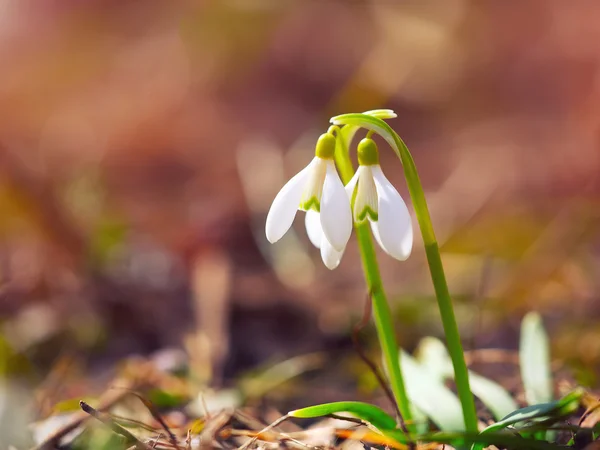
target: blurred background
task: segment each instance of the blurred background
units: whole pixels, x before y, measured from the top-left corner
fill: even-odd
[[[278,0],[164,1],[0,0],[0,275],[1,367],[28,387],[44,385],[60,363],[70,368],[59,376],[85,378],[84,387],[61,387],[57,399],[103,389],[111,371],[123,358],[134,355],[171,358],[183,349],[195,365],[197,376],[214,386],[227,386],[237,375],[266,363],[320,351],[336,362],[336,355],[353,352],[349,335],[361,316],[366,294],[356,245],[352,241],[338,270],[328,272],[306,236],[301,213],[292,232],[274,246],[263,237],[266,212],[282,184],[311,160],[315,143],[332,115],[392,107],[399,117],[389,122],[410,147],[425,186],[466,348],[517,348],[520,319],[526,311],[539,310],[551,332],[554,357],[567,363],[581,383],[597,386],[600,357],[600,26],[600,3],[541,0],[506,2],[463,0],[298,1]],[[422,336],[443,336],[421,241],[418,236],[410,260],[400,264],[381,253],[381,270],[391,299],[402,346],[411,351]],[[409,202],[399,163],[382,142],[384,171]]]

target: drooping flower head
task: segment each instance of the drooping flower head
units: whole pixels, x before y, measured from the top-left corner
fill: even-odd
[[[346,186],[347,195],[351,198],[354,222],[358,225],[369,221],[375,239],[386,253],[398,260],[405,260],[411,255],[413,239],[413,232],[410,214],[401,196],[384,175],[379,164],[379,156],[376,142],[368,137],[360,142],[358,146],[358,156],[359,168],[353,177]]]
[[[277,195],[267,216],[266,227],[267,239],[272,243],[276,242],[289,230],[298,210],[306,211],[305,226],[311,243],[320,249],[323,262],[331,270],[339,265],[352,230],[353,222],[358,225],[369,222],[376,240],[385,252],[399,260],[406,260],[412,251],[413,233],[410,215],[401,196],[384,175],[379,164],[379,156],[377,146],[370,136],[373,130],[359,144],[357,149],[359,168],[345,188],[337,173],[333,159],[336,147],[336,136],[348,145],[359,127],[347,125],[341,129],[335,126],[320,137],[317,143],[313,160],[286,184]],[[363,114],[383,119],[397,117],[392,110],[373,110]],[[382,136],[390,142],[384,131]]]
[[[338,251],[343,251],[352,232],[352,215],[349,201],[342,182],[336,170],[333,158],[335,153],[336,139],[331,133],[322,134],[317,143],[313,160],[302,170],[285,184],[275,198],[267,216],[266,225],[266,237],[272,243],[277,242],[290,228],[298,210],[314,213],[318,215],[319,223],[323,233],[323,244]]]

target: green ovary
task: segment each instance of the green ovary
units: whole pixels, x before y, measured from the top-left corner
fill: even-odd
[[[329,160],[333,158],[335,152],[336,142],[336,138],[332,134],[326,133],[320,136],[316,145],[315,154],[318,157],[324,159]]]
[[[379,164],[379,158],[378,149],[376,143],[372,139],[368,138],[364,138],[359,144],[357,150],[358,160],[360,165],[364,165],[366,166]]]

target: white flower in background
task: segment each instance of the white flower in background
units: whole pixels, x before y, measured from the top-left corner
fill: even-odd
[[[298,210],[306,211],[318,219],[316,224],[321,232],[318,241],[320,248],[329,248],[335,252],[343,252],[352,231],[352,214],[348,197],[343,184],[336,170],[333,158],[335,150],[336,138],[331,134],[322,134],[318,140],[313,160],[301,171],[285,184],[275,198],[266,219],[266,237],[272,243],[277,242],[290,228]],[[315,243],[315,234],[307,227],[311,242]],[[332,269],[338,265],[328,264],[323,257],[326,266]]]
[[[346,191],[352,202],[354,220],[357,225],[369,220],[374,237],[383,250],[394,258],[403,261],[411,255],[413,240],[413,232],[410,214],[401,196],[384,175],[379,164],[379,158],[377,146],[371,138],[365,138],[358,144],[358,154],[359,168],[353,177],[346,186]]]

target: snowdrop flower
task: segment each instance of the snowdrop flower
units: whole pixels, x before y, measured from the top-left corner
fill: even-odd
[[[410,215],[406,206],[400,195],[387,179],[380,168],[378,151],[375,143],[370,137],[359,142],[358,151],[359,168],[346,187],[347,194],[352,203],[354,222],[358,225],[366,221],[370,222],[373,234],[376,240],[386,253],[398,260],[405,260],[410,256],[413,240],[413,233]],[[340,250],[332,247],[324,236],[318,213],[314,211],[308,211],[306,215],[306,227],[309,238],[314,245],[321,250],[321,255],[324,263],[328,268],[333,269],[339,265],[345,249]]]
[[[321,222],[320,214],[315,211],[311,210],[306,212],[305,223],[307,233],[312,244],[320,250],[322,260],[326,267],[333,271],[340,263],[345,249],[345,245],[340,251],[336,250],[325,236]],[[352,225],[352,218],[350,213],[350,222]]]
[[[266,220],[266,237],[272,243],[277,242],[290,228],[298,210],[307,211],[307,230],[312,243],[321,248],[324,262],[331,269],[337,266],[332,263],[333,259],[329,256],[326,263],[324,254],[343,252],[352,231],[352,214],[349,200],[342,182],[336,170],[333,158],[335,150],[336,138],[331,134],[327,133],[320,136],[316,146],[315,157],[306,167],[286,183],[274,199]],[[308,227],[309,222],[315,226]]]
[[[379,156],[377,147],[374,141],[367,137],[358,144],[358,154],[359,168],[353,177],[346,186],[346,191],[352,202],[354,222],[360,224],[369,221],[373,234],[380,247],[393,258],[403,261],[409,257],[412,251],[413,237],[411,218],[405,203],[397,191],[384,175],[379,164]]]

